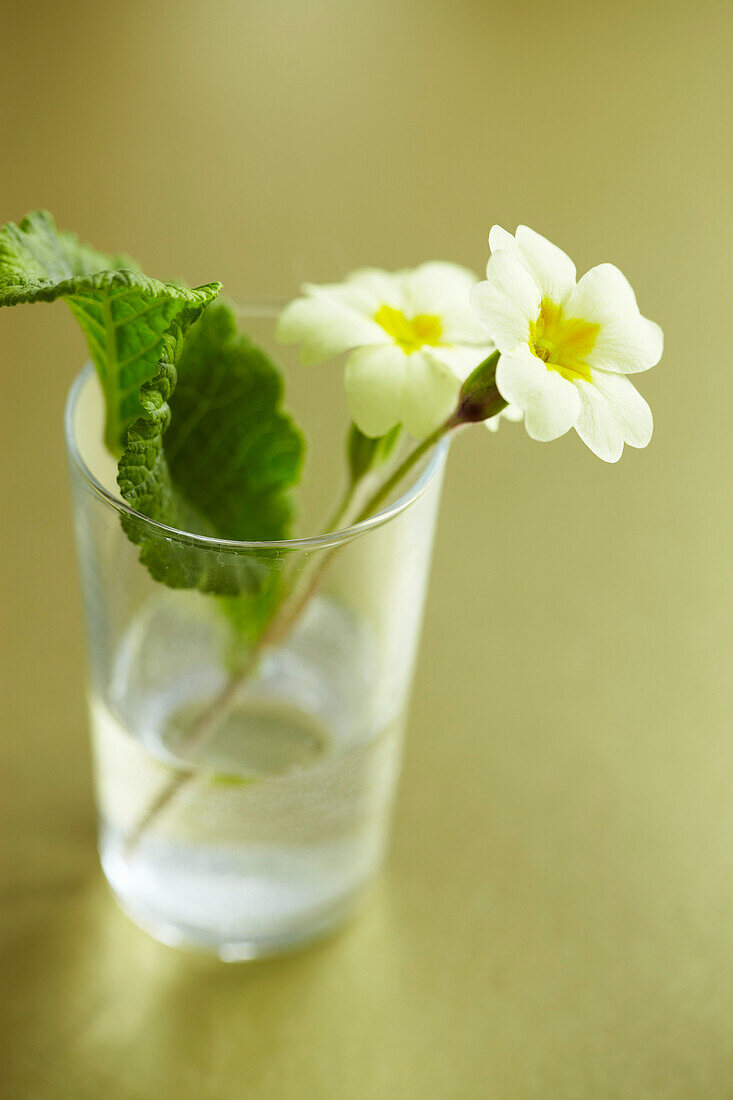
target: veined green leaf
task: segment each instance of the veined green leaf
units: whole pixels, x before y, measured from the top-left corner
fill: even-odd
[[[122,495],[136,510],[171,527],[235,541],[279,540],[288,537],[294,510],[291,490],[300,478],[304,447],[303,436],[280,407],[283,381],[266,354],[238,331],[234,311],[222,302],[208,308],[187,336],[176,367],[163,361],[156,377],[141,388],[142,416],[129,428],[126,449],[119,463],[118,481]],[[175,587],[197,587],[206,592],[246,597],[251,605],[247,611],[241,603],[227,610],[240,633],[252,633],[273,604],[282,558],[276,552],[256,549],[217,555],[178,538],[163,538],[131,519],[126,521],[128,534],[143,547],[141,557],[155,578]]]
[[[0,231],[0,306],[65,299],[82,328],[104,392],[106,410],[105,443],[114,454],[120,454],[127,428],[142,412],[140,388],[158,373],[160,360],[174,358],[185,330],[220,291],[218,282],[191,289],[145,277],[129,257],[106,255],[80,243],[74,234],[57,230],[50,215],[42,210],[30,214],[17,225],[8,222]]]
[[[104,391],[106,407],[105,442],[114,453],[122,452],[117,472],[121,495],[135,510],[168,527],[234,541],[277,540],[288,537],[293,511],[291,489],[300,477],[304,439],[280,408],[283,382],[267,356],[238,332],[233,312],[227,306],[206,310],[221,288],[217,282],[193,289],[148,278],[127,257],[106,255],[80,243],[75,235],[57,230],[50,215],[41,211],[0,229],[0,305],[64,299],[81,324]],[[220,554],[200,546],[189,536],[162,533],[131,515],[122,520],[127,536],[141,547],[141,559],[154,578],[173,587],[192,587],[230,597],[223,605],[240,642],[257,636],[277,600],[283,558],[276,551],[256,550]]]
[[[283,393],[282,377],[268,355],[238,330],[235,312],[223,301],[208,309],[186,338],[178,366],[178,382],[170,401],[172,418],[165,440],[165,454],[173,481],[189,502],[221,538],[240,540],[277,540],[288,536],[295,506],[290,491],[300,476],[304,447],[303,436],[280,406]]]

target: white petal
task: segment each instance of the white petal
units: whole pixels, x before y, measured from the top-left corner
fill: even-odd
[[[390,339],[381,327],[334,297],[322,293],[316,296],[295,299],[281,313],[276,326],[276,339],[283,344],[301,343],[300,358],[304,365],[313,365],[357,346],[383,344]]]
[[[562,304],[573,290],[576,280],[576,268],[568,256],[559,248],[527,226],[519,225],[514,237],[498,226],[493,226],[488,238],[492,253],[502,249],[507,251],[518,259],[531,275],[540,291],[542,298],[546,298],[557,304]]]
[[[489,349],[486,354],[493,350],[494,346],[485,329],[480,323],[470,303],[470,297],[467,305],[463,307],[454,305],[445,307],[440,317],[441,325],[441,340],[444,345],[461,345],[478,349],[479,356],[483,348]],[[476,363],[480,362],[480,358],[476,358]]]
[[[376,437],[384,434],[401,421],[401,410],[406,380],[406,366],[408,358],[401,349],[393,344],[377,348],[358,348],[350,354],[345,367],[345,390],[351,417],[361,431],[367,436]]]
[[[470,305],[470,292],[478,281],[477,276],[468,269],[456,264],[441,262],[430,262],[419,266],[405,276],[403,293],[404,309],[408,318],[423,314],[439,316],[441,324],[442,341],[447,344],[470,344],[483,345],[487,343],[486,333],[478,322]]]
[[[456,378],[463,382],[479,364],[489,356],[494,349],[491,345],[477,346],[440,346],[425,348],[425,352],[449,368]]]
[[[624,442],[622,433],[609,403],[593,383],[579,381],[578,388],[581,400],[581,413],[575,426],[577,433],[594,454],[605,461],[612,463],[618,461],[622,454]]]
[[[651,410],[647,402],[629,379],[621,375],[595,371],[593,377],[596,387],[602,392],[611,405],[625,441],[629,445],[636,448],[646,447],[650,442],[653,432],[653,418]]]
[[[460,303],[454,302],[447,302],[439,313],[441,327],[441,342],[450,345],[465,345],[479,347],[494,346],[485,328],[480,322],[473,307],[471,296],[475,287],[480,284],[474,283],[466,297],[465,302]]]
[[[453,372],[426,351],[413,353],[407,357],[406,383],[402,392],[402,409],[401,422],[409,433],[416,439],[423,439],[448,418],[456,406],[461,385]]]
[[[618,268],[610,264],[602,264],[592,269],[581,278],[566,305],[566,316],[573,318],[581,318],[601,325],[593,350],[587,357],[590,365],[604,370],[625,373],[634,373],[648,369],[660,361],[663,349],[663,334],[660,327],[640,314],[632,288]]]
[[[516,232],[516,242],[520,258],[535,280],[543,297],[557,304],[562,304],[572,292],[576,283],[576,268],[571,259],[558,247],[542,236],[526,226],[520,225]]]
[[[470,270],[460,265],[446,262],[429,262],[420,265],[405,275],[406,304],[411,305],[410,316],[425,313],[441,314],[446,304],[459,303],[468,307],[470,289],[478,282],[478,277]]]
[[[619,269],[611,264],[605,263],[592,268],[579,280],[567,305],[567,315],[573,317],[581,317],[601,322],[611,319],[621,313],[636,313],[638,308],[633,290],[628,281]]]
[[[634,447],[645,447],[651,439],[653,424],[651,411],[647,403],[627,378],[622,375],[594,371],[591,382],[579,381],[577,385],[582,404],[581,414],[575,426],[580,437],[594,453],[607,462],[616,462],[621,456],[625,442]]]
[[[602,324],[594,347],[586,359],[592,367],[625,374],[637,373],[655,366],[661,358],[663,350],[663,331],[657,324],[638,314],[635,319],[620,319]]]
[[[507,249],[511,251],[515,250],[515,239],[510,233],[498,225],[493,225],[490,231],[488,240],[490,249],[492,253],[502,249]]]
[[[487,268],[487,280],[478,284],[471,293],[471,303],[478,318],[496,345],[502,352],[509,351],[518,345],[528,341],[530,322],[535,320],[539,314],[541,298],[539,289],[529,273],[519,260],[508,251],[500,250],[491,255]]]
[[[380,307],[386,304],[401,310],[404,304],[404,296],[403,292],[405,271],[392,273],[373,268],[363,268],[352,272],[343,283],[320,286],[307,285],[306,289],[311,293],[335,296],[345,304],[371,318]]]
[[[580,412],[580,401],[575,385],[565,379],[557,371],[548,370],[544,363],[530,352],[528,347],[524,346],[501,356],[497,367],[496,378],[497,386],[503,398],[523,411],[526,427],[529,435],[536,440],[549,441],[565,434],[575,423]]]

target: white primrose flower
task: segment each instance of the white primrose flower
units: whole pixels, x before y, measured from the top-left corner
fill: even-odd
[[[649,369],[660,361],[664,345],[661,327],[641,315],[631,286],[617,267],[606,263],[593,268],[577,282],[575,265],[563,251],[526,226],[519,226],[514,236],[495,225],[488,236],[491,250],[486,279],[472,290],[474,311],[501,353],[495,381],[503,398],[523,411],[528,434],[536,440],[547,441],[560,437],[573,427],[593,452],[608,463],[619,460],[625,443],[635,447],[646,447],[652,435],[652,412],[626,375]]]
[[[344,352],[349,352],[345,367],[345,387],[351,418],[365,435],[377,438],[401,423],[415,439],[422,439],[440,425],[454,410],[462,382],[493,349],[493,344],[471,309],[469,293],[478,280],[471,271],[452,263],[428,262],[415,268],[391,273],[376,269],[359,269],[338,285],[304,285],[304,296],[291,302],[280,315],[276,336],[284,344],[300,343],[301,362],[310,366]]]

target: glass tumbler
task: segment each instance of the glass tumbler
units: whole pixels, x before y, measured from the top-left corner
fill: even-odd
[[[134,512],[117,494],[114,461],[102,448],[102,402],[94,371],[89,366],[71,386],[65,421],[75,528],[88,639],[88,694],[102,868],[122,909],[140,926],[166,944],[204,949],[227,961],[275,953],[322,935],[347,917],[382,860],[400,764],[402,739],[421,623],[446,446],[434,448],[397,498],[368,520],[326,535],[268,543],[223,541],[169,528]],[[168,552],[204,568],[209,575],[255,569],[275,582],[288,570],[318,579],[311,596],[282,636],[265,648],[247,671],[232,662],[231,625],[217,596],[173,588],[152,579],[122,525],[137,524],[149,541],[165,540]]]

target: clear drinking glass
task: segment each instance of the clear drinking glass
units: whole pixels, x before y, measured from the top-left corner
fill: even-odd
[[[382,859],[400,763],[402,737],[420,629],[446,445],[438,445],[397,499],[369,520],[331,534],[271,543],[226,542],[168,528],[135,513],[117,496],[114,462],[102,446],[102,403],[91,366],[75,380],[66,406],[66,434],[89,655],[89,701],[103,870],[121,906],[135,922],[166,944],[201,947],[229,960],[270,954],[321,935],[345,918]],[[164,540],[179,559],[233,576],[246,567],[274,577],[292,569],[317,579],[313,594],[288,632],[265,650],[248,676],[233,677],[230,626],[217,597],[153,581],[121,524],[133,519],[152,540]],[[221,702],[212,723],[211,710],[215,698]]]

